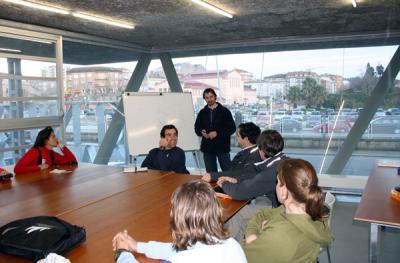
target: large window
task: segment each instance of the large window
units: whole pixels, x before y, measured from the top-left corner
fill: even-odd
[[[201,92],[206,88],[214,88],[218,95],[218,100],[230,109],[236,123],[253,121],[263,129],[277,129],[284,135],[287,155],[308,159],[322,174],[326,171],[357,119],[376,84],[386,68],[397,47],[393,46],[277,52],[181,58],[173,60],[183,91],[192,93],[195,114],[205,105]],[[0,27],[0,165],[13,164],[33,143],[38,130],[48,125],[55,127],[58,134],[75,153],[79,161],[93,162],[108,130],[114,117],[120,114],[116,108],[136,65],[138,54],[127,48],[69,40],[63,42],[56,36]],[[368,175],[375,158],[399,158],[400,130],[400,80],[398,75],[393,86],[389,88],[381,105],[370,122],[342,174],[347,175]],[[170,88],[159,60],[152,60],[140,89],[141,92],[169,92]],[[118,139],[116,145],[106,145],[112,153],[109,164],[124,164],[129,160],[124,129],[118,132]],[[232,157],[239,149],[234,135],[232,136]],[[195,160],[188,155],[188,167],[196,167]]]
[[[66,115],[71,117],[66,120],[66,139],[69,145],[76,155],[78,161],[89,162],[94,162],[105,135],[110,126],[111,120],[115,114],[121,114],[116,108],[118,104],[135,67],[137,62],[127,62],[123,63],[114,63],[85,65],[71,64],[64,64],[66,78],[65,91],[65,105]],[[120,165],[125,164],[128,159],[126,151],[125,130],[123,129],[119,136],[116,145],[110,146],[106,146],[113,148],[109,164]],[[79,78],[79,82],[75,81]]]
[[[10,165],[15,163],[34,142],[38,130],[48,125],[55,127],[58,134],[62,138],[63,115],[62,84],[62,75],[58,73],[58,69],[62,68],[61,54],[59,52],[60,39],[54,36],[0,27],[0,151],[0,165]]]
[[[313,163],[317,170],[324,174],[333,158],[360,114],[365,103],[394,53],[396,46],[317,50],[231,55],[173,59],[184,90],[192,93],[196,112],[205,106],[200,92],[209,86],[217,90],[220,101],[230,109],[237,123],[251,121],[257,124],[263,129],[277,129],[283,134],[286,144],[286,152],[293,157],[305,158]],[[342,173],[346,175],[368,175],[375,159],[382,158],[399,158],[400,154],[396,149],[400,142],[399,116],[400,94],[400,81],[398,76],[393,87],[386,94],[384,103],[379,108]],[[232,138],[232,146],[236,146],[235,138]],[[240,149],[235,147],[232,155]]]

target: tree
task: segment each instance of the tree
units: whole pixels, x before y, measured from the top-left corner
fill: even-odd
[[[308,77],[307,76],[303,82],[303,87],[302,89],[303,97],[306,103],[307,107],[314,106],[316,106],[318,110],[327,97],[327,92],[325,87],[317,83],[315,79]]]
[[[376,72],[379,77],[381,77],[383,75],[384,71],[384,67],[380,64],[376,66]]]
[[[338,109],[340,106],[341,100],[341,96],[338,94],[328,94],[327,97],[323,103],[323,107],[327,108]]]
[[[369,95],[370,95],[373,89],[376,85],[378,80],[375,73],[375,69],[369,64],[371,63],[367,63],[366,70],[364,76],[362,80],[362,91]]]
[[[371,66],[369,62],[368,61],[366,68],[365,76],[367,76],[374,77],[375,75],[375,71],[373,67]]]
[[[291,86],[289,89],[287,96],[287,100],[288,100],[294,105],[293,108],[297,108],[297,104],[301,102],[303,98],[301,88],[298,86]]]

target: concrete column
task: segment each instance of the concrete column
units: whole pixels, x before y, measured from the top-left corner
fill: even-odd
[[[172,60],[170,53],[161,53],[160,56],[160,60],[168,82],[171,92],[183,92],[181,85],[174,66]]]
[[[107,164],[111,156],[120,134],[125,124],[123,115],[122,117],[117,111],[114,115],[109,127],[101,144],[95,158],[94,163],[99,164]],[[151,54],[145,54],[143,53],[140,57],[133,73],[126,87],[125,91],[130,92],[136,92],[139,90],[146,73],[149,65],[151,61]],[[117,107],[120,112],[123,112],[123,104],[121,99]]]

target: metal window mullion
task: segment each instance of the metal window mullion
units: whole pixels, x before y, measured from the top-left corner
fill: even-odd
[[[16,151],[29,148],[32,147],[32,144],[23,144],[25,145],[21,145],[7,148],[0,148],[0,153],[8,152],[12,151]]]
[[[5,74],[0,74],[0,79],[5,79],[22,80],[31,80],[48,81],[55,81],[58,79],[55,77],[44,77],[26,76],[19,75]]]
[[[24,55],[15,54],[5,53],[0,53],[0,58],[12,58],[26,60],[36,61],[47,62],[51,62],[55,63],[56,62],[56,58],[43,57]]]
[[[59,110],[59,115],[63,117],[62,118],[60,124],[61,140],[65,142],[65,125],[63,120],[64,114],[64,90],[63,83],[64,85],[63,78],[63,41],[62,36],[58,36],[56,42],[56,75],[58,100]]]
[[[2,32],[2,34],[1,35],[9,37],[16,36],[20,36],[24,38],[28,41],[29,41],[29,39],[41,41],[50,41],[54,42],[58,39],[56,35],[48,34],[35,31],[20,29],[13,27],[0,26],[0,32]]]
[[[60,98],[58,97],[43,97],[39,96],[37,97],[0,97],[0,101],[35,101],[52,100],[57,100]]]
[[[0,132],[6,131],[21,130],[27,129],[42,128],[46,126],[61,126],[63,120],[63,116],[52,116],[50,117],[46,117],[26,118],[8,119],[4,119],[0,120]]]

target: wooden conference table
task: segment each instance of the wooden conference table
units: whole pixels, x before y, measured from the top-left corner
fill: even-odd
[[[365,188],[363,192],[362,198],[357,210],[354,218],[355,220],[364,221],[370,223],[370,233],[369,256],[369,262],[377,262],[377,254],[379,231],[380,226],[400,228],[400,202],[393,200],[390,196],[390,189],[400,184],[400,177],[397,173],[397,168],[377,166],[383,161],[377,161],[369,177]]]
[[[66,166],[58,168],[73,171],[66,174],[51,174],[47,171],[18,175],[9,182],[0,182],[0,225],[22,218],[43,215],[49,215],[56,216],[73,224],[85,227],[86,231],[86,242],[65,255],[72,263],[103,262],[113,262],[113,254],[111,246],[111,239],[117,232],[127,229],[130,235],[140,241],[154,240],[167,242],[171,240],[171,234],[169,228],[170,197],[174,190],[180,185],[188,181],[199,179],[197,176],[152,170],[146,172],[130,173],[123,173],[122,168],[101,165],[87,164],[80,164],[79,167],[73,166]],[[227,220],[245,205],[245,201],[235,201],[228,199],[220,199],[223,207],[225,220]],[[31,261],[0,253],[0,263],[11,262],[29,262]],[[148,259],[143,255],[137,253],[137,257],[140,262],[158,262],[160,261]]]

